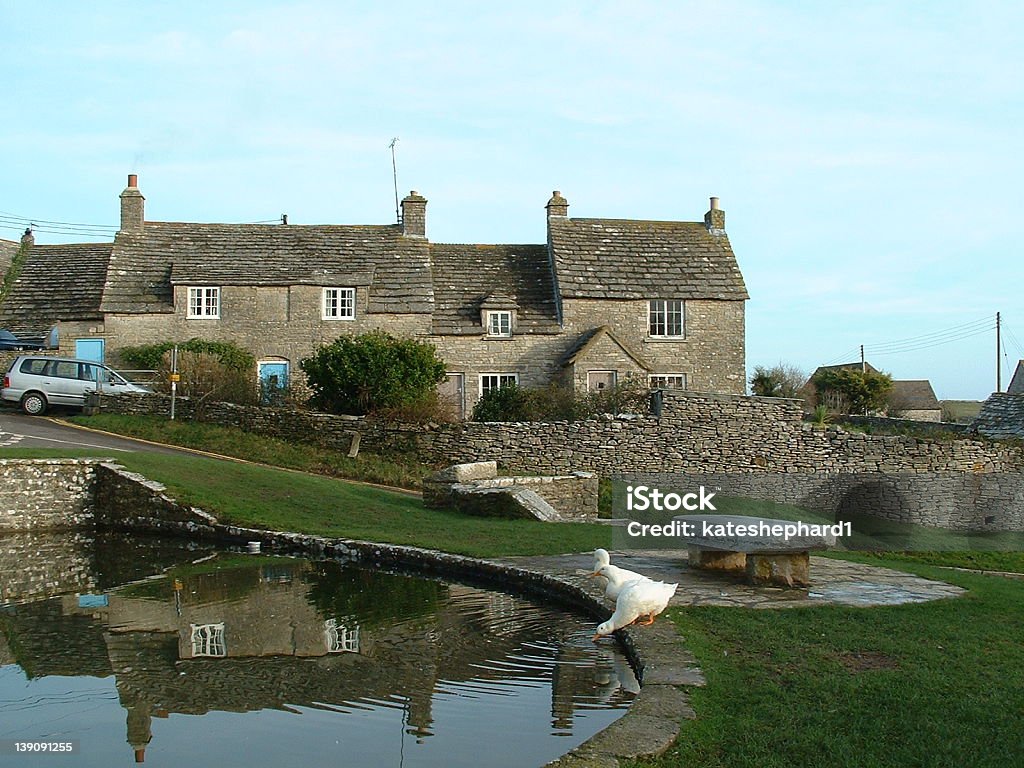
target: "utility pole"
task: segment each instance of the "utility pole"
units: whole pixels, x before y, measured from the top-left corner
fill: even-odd
[[[996,316],[996,391],[997,393],[1001,392],[1001,366],[1000,362],[1001,340],[1001,313],[997,311]]]
[[[864,344],[860,345],[861,366],[861,370],[862,374],[866,374],[866,368],[865,351]]]

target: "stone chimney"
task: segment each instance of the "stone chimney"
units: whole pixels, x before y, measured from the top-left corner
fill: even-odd
[[[428,200],[413,190],[401,201],[403,236],[425,238],[426,234],[425,229],[426,205]]]
[[[725,234],[725,212],[719,206],[719,197],[710,197],[710,209],[705,215],[704,219],[706,227],[710,234],[717,236]]]
[[[567,217],[569,204],[565,198],[561,194],[559,190],[554,190],[551,197],[546,206],[547,214],[548,218],[555,217]]]
[[[144,223],[144,198],[138,188],[138,178],[136,174],[129,174],[127,188],[120,194],[121,208],[120,232],[142,232]]]
[[[30,227],[26,229],[21,238],[21,244],[26,246],[30,246],[34,245],[34,235]]]

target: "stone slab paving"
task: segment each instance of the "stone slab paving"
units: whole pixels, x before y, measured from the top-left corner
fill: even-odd
[[[630,551],[612,553],[612,563],[656,579],[681,585],[669,605],[678,607],[699,606],[743,607],[762,609],[805,607],[816,605],[843,605],[867,607],[913,603],[955,597],[966,592],[962,588],[888,568],[823,557],[811,557],[811,586],[806,589],[747,584],[742,577],[690,568],[686,551]],[[501,562],[543,572],[575,583],[599,596],[603,588],[596,579],[585,578],[593,563],[591,554],[508,558]]]

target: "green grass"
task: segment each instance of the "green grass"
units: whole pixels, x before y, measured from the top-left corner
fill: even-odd
[[[417,496],[331,478],[200,456],[178,456],[140,452],[116,454],[115,459],[129,469],[167,486],[169,494],[181,502],[205,509],[226,522],[259,528],[413,545],[482,557],[506,555],[549,554],[579,551],[610,546],[611,529],[599,524],[559,523],[472,517],[449,511],[426,509]],[[98,455],[96,450],[0,449],[0,458],[78,457]]]
[[[790,768],[794,766],[893,766],[1000,768],[1024,765],[1024,592],[1024,581],[952,572],[920,565],[913,566],[880,560],[878,564],[893,565],[970,589],[965,597],[920,604],[865,609],[838,606],[765,611],[707,607],[668,612],[705,674],[708,686],[689,692],[699,719],[685,722],[675,746],[659,759],[638,765],[687,768]]]
[[[324,475],[411,489],[419,488],[422,478],[432,470],[424,465],[397,457],[393,458],[362,452],[354,460],[342,451],[290,442],[245,432],[240,429],[188,421],[172,421],[162,417],[100,414],[93,416],[72,416],[67,421],[95,429],[161,443],[189,448],[260,463]]]

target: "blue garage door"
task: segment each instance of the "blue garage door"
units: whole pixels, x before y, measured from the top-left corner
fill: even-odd
[[[102,363],[104,362],[105,345],[103,339],[77,339],[75,342],[75,357],[86,360]]]

